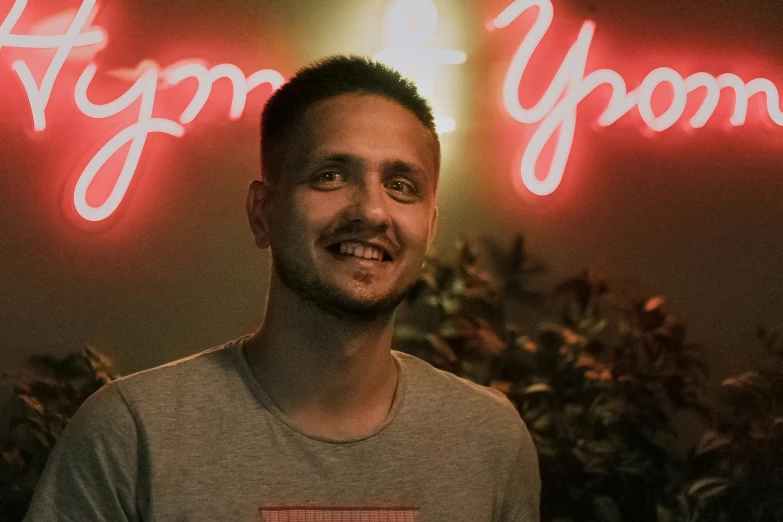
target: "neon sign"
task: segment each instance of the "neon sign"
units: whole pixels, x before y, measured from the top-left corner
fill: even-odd
[[[228,118],[235,120],[241,117],[250,91],[266,83],[276,90],[285,80],[279,72],[269,69],[260,70],[246,77],[236,65],[220,64],[208,69],[200,60],[184,60],[164,69],[153,61],[144,61],[133,71],[108,71],[108,75],[133,82],[127,91],[113,101],[105,104],[92,103],[87,93],[97,73],[97,66],[93,63],[87,64],[78,79],[74,91],[74,101],[78,109],[88,118],[101,119],[119,115],[138,102],[140,108],[136,122],[121,130],[104,144],[86,165],[75,186],[73,202],[78,214],[90,221],[100,221],[111,215],[120,204],[136,171],[148,136],[154,132],[180,137],[184,134],[184,126],[193,121],[209,99],[214,82],[221,78],[228,78],[233,84],[233,95]],[[43,31],[41,27],[29,34],[11,34],[26,7],[28,0],[16,0],[10,12],[0,27],[0,47],[11,47],[25,49],[57,49],[39,86],[36,82],[25,60],[16,60],[12,65],[26,92],[32,115],[34,129],[42,132],[46,127],[46,111],[53,88],[67,59],[75,57],[74,48],[99,47],[106,44],[107,36],[103,29],[92,27],[83,33],[96,14],[96,0],[84,0],[73,16],[65,33],[57,35],[35,34]],[[195,78],[198,83],[197,91],[177,121],[153,116],[157,91],[175,86],[187,78]],[[119,175],[108,197],[97,207],[87,202],[87,191],[102,167],[126,145],[130,145]],[[57,15],[56,21],[68,20],[62,15]],[[50,20],[47,25],[56,25]]]
[[[464,63],[468,57],[463,51],[452,49],[422,49],[421,46],[434,35],[438,22],[438,11],[432,0],[399,0],[390,10],[385,28],[387,47],[373,57],[373,58],[389,65],[414,82],[423,96],[431,100],[434,89],[435,76],[440,65],[455,65]],[[457,125],[452,117],[436,117],[435,123],[438,133],[452,132]],[[412,27],[407,22],[410,17],[417,24]]]
[[[226,63],[210,67],[199,59],[182,60],[164,68],[152,60],[144,60],[133,69],[116,69],[100,72],[91,58],[108,43],[107,31],[92,24],[97,11],[97,0],[82,0],[80,7],[58,13],[22,34],[13,33],[28,4],[27,0],[16,0],[0,26],[0,47],[30,50],[55,50],[39,82],[24,58],[11,63],[28,100],[33,129],[39,133],[47,128],[47,109],[54,88],[67,61],[85,63],[72,92],[74,104],[86,117],[99,121],[121,115],[133,117],[132,122],[105,142],[85,165],[74,187],[73,204],[80,216],[89,221],[102,221],[111,215],[121,203],[136,172],[149,136],[155,133],[181,137],[210,100],[216,80],[229,79],[233,90],[227,117],[231,120],[241,119],[250,92],[265,84],[276,90],[285,80],[276,70],[265,69],[246,75],[238,66]],[[612,69],[585,71],[596,23],[586,20],[541,98],[532,107],[524,107],[519,99],[520,85],[530,62],[550,28],[554,15],[551,0],[515,0],[490,22],[494,28],[506,28],[531,8],[537,8],[536,19],[512,58],[501,91],[506,111],[515,120],[524,124],[538,124],[522,154],[519,177],[533,194],[549,195],[560,186],[571,152],[579,107],[583,100],[603,84],[611,88],[610,100],[596,122],[602,126],[610,126],[635,108],[650,131],[662,132],[684,119],[689,95],[698,89],[706,93],[697,110],[683,122],[694,128],[702,128],[714,114],[725,89],[733,90],[734,106],[729,122],[736,127],[746,123],[750,98],[764,93],[768,117],[778,126],[783,126],[778,90],[770,80],[760,77],[745,83],[739,76],[729,73],[716,76],[700,71],[685,78],[672,68],[662,67],[649,72],[637,88],[629,91],[623,77]],[[375,56],[377,60],[385,61],[416,81],[424,96],[431,96],[436,73],[441,66],[465,63],[466,53],[455,49],[428,49],[423,47],[438,25],[438,12],[432,0],[397,0],[390,10],[386,28],[386,48]],[[153,115],[161,91],[175,87],[190,79],[197,83],[196,91],[176,120]],[[98,206],[88,202],[87,193],[110,161],[122,166],[107,197]],[[90,96],[99,74],[131,84],[123,93],[108,103],[95,103]],[[653,111],[652,95],[665,87],[674,95],[664,111]],[[439,133],[454,129],[453,118],[436,118]],[[555,151],[546,170],[539,160],[548,145]]]
[[[531,7],[538,7],[538,16],[516,52],[508,69],[503,87],[503,100],[506,110],[516,121],[526,124],[539,123],[522,155],[520,175],[524,184],[535,195],[549,195],[560,185],[572,146],[579,103],[598,87],[605,84],[611,86],[612,94],[607,107],[596,122],[601,126],[610,126],[636,106],[643,121],[652,131],[661,132],[671,127],[683,117],[689,92],[705,88],[707,94],[699,109],[687,123],[694,128],[703,127],[716,110],[723,89],[730,88],[735,92],[735,102],[730,124],[737,126],[745,124],[750,97],[762,93],[766,96],[766,108],[771,121],[783,127],[783,113],[780,108],[778,89],[769,79],[757,78],[746,83],[736,75],[728,73],[716,77],[704,72],[698,72],[685,78],[671,68],[663,67],[652,70],[635,90],[628,92],[623,78],[616,71],[601,68],[585,76],[585,68],[595,28],[595,22],[585,21],[574,43],[566,54],[560,67],[540,100],[531,108],[524,108],[518,99],[521,81],[529,62],[548,30],[553,19],[553,7],[550,0],[516,0],[506,7],[491,23],[497,28],[505,28]],[[669,107],[661,114],[657,115],[653,112],[651,99],[655,90],[666,83],[673,91],[674,95]],[[554,155],[548,171],[541,180],[536,174],[538,161],[545,146],[554,138]]]

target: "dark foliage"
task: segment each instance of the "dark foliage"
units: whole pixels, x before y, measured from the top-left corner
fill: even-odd
[[[54,444],[70,419],[84,400],[105,384],[118,377],[107,358],[91,347],[87,347],[82,353],[74,353],[62,358],[45,355],[32,356],[27,363],[13,374],[4,376],[13,380],[13,390],[19,413],[12,416],[1,447],[0,470],[0,522],[19,522],[26,512],[34,489]]]
[[[699,356],[701,347],[687,340],[685,325],[670,314],[662,297],[631,297],[613,292],[608,283],[587,273],[563,281],[550,293],[531,292],[532,277],[543,272],[543,264],[531,261],[519,236],[507,251],[491,243],[487,250],[492,271],[480,269],[477,248],[461,240],[452,261],[430,258],[398,331],[397,348],[425,359],[437,367],[503,391],[520,412],[537,446],[542,474],[542,520],[547,521],[644,521],[781,520],[781,457],[780,377],[753,372],[724,381],[724,386],[752,394],[759,404],[748,410],[749,397],[740,398],[736,404],[746,407],[745,415],[730,416],[731,422],[719,424],[701,396],[708,367]],[[673,413],[684,409],[715,426],[688,462],[677,454]],[[553,320],[539,324],[530,334],[519,331],[525,315],[542,310]],[[766,343],[781,351],[778,332],[767,332]]]
[[[781,344],[781,330],[759,327],[759,336],[765,348],[775,361],[773,368],[747,371],[723,380],[721,384],[720,415],[692,452],[689,468],[693,477],[687,491],[692,520],[699,522],[716,522],[740,520],[750,522],[783,522],[783,350]]]

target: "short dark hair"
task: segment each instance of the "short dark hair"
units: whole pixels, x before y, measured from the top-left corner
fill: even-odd
[[[273,93],[264,106],[261,118],[261,162],[263,179],[270,180],[270,173],[274,175],[282,160],[280,153],[281,146],[307,110],[317,102],[344,94],[357,93],[380,95],[398,103],[415,115],[432,136],[436,146],[436,166],[440,168],[440,144],[434,121],[433,113],[429,104],[419,93],[415,85],[395,70],[370,58],[354,55],[337,55],[321,59],[297,71],[292,78]]]

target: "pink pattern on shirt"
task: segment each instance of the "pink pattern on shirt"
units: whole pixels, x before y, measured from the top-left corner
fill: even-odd
[[[322,508],[297,507],[288,507],[284,508],[260,508],[261,522],[418,522],[418,508]]]

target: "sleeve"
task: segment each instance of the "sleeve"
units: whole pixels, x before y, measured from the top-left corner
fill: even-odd
[[[109,384],[88,398],[79,409],[69,423],[54,446],[38,484],[24,522],[127,522],[141,520],[137,513],[136,489],[138,469],[138,440],[136,423],[118,389],[116,384]]]
[[[541,483],[538,458],[535,447],[529,432],[520,418],[522,434],[516,456],[508,480],[501,511],[500,522],[540,522],[540,503]]]

